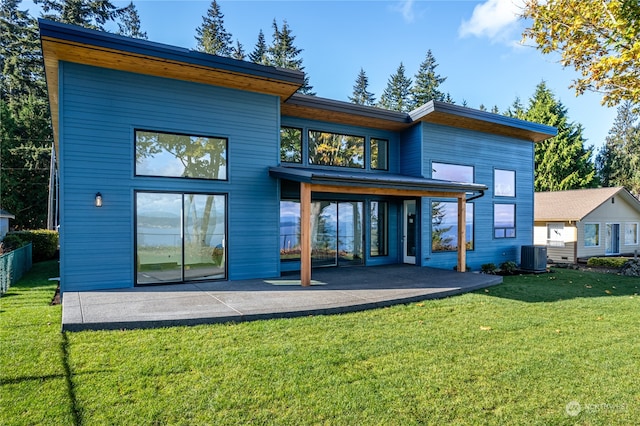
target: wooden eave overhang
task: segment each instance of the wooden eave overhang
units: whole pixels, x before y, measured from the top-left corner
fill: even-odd
[[[59,89],[59,62],[64,61],[123,71],[200,83],[278,96],[284,100],[294,94],[304,83],[304,74],[300,71],[271,67],[152,42],[124,37],[113,34],[45,20],[39,20],[40,36],[44,60],[55,140],[58,141]]]
[[[438,124],[536,142],[542,141],[557,135],[557,129],[553,127],[455,105],[443,102],[431,101],[409,113],[391,111],[375,107],[358,105],[346,102],[299,94],[295,94],[281,103],[281,115],[300,118],[393,131],[401,131],[421,122]]]
[[[557,135],[557,128],[488,112],[464,107],[438,101],[431,101],[409,113],[413,122],[424,122],[456,127],[535,142],[540,142]]]

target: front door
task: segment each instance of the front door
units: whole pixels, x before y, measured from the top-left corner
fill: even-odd
[[[619,244],[620,238],[619,232],[620,232],[620,224],[606,224],[605,254],[619,254],[620,252]]]
[[[403,262],[409,264],[416,264],[416,259],[417,235],[416,200],[404,200],[403,227]]]

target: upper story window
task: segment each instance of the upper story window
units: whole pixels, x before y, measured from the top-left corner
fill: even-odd
[[[354,136],[310,130],[309,133],[308,163],[312,165],[319,165],[355,168],[364,168],[364,150],[365,138],[360,136]]]
[[[370,138],[370,149],[371,161],[370,165],[371,169],[376,170],[388,170],[389,166],[388,155],[389,148],[388,150],[389,141],[384,139]]]
[[[227,180],[227,138],[180,134],[141,130],[135,130],[135,153],[136,157],[135,176],[175,177],[221,180]]]
[[[499,197],[515,197],[515,171],[511,170],[494,169],[494,196]]]
[[[282,126],[280,130],[280,158],[282,162],[297,163],[302,163],[302,129],[290,127],[286,127]]]
[[[516,238],[516,208],[515,204],[494,204],[494,238]]]
[[[435,179],[459,182],[474,182],[474,168],[470,166],[444,163],[432,162],[432,178]]]

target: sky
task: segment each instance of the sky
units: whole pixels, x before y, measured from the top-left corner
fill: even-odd
[[[490,110],[495,104],[502,113],[519,97],[526,106],[539,82],[544,81],[566,108],[570,120],[583,126],[587,146],[592,145],[597,149],[602,145],[615,118],[616,109],[601,106],[601,94],[589,93],[576,97],[574,90],[569,87],[578,74],[573,69],[561,67],[557,55],[544,55],[531,45],[521,43],[521,34],[528,22],[516,17],[523,0],[487,0],[481,1],[459,0],[355,0],[347,1],[325,0],[217,0],[224,17],[225,29],[242,44],[246,53],[253,51],[260,29],[264,34],[268,45],[272,39],[274,18],[280,28],[286,20],[295,39],[294,44],[302,50],[303,65],[317,96],[346,101],[353,91],[353,86],[361,67],[369,80],[369,90],[379,99],[390,77],[402,62],[407,76],[413,77],[430,48],[438,64],[436,71],[447,79],[439,88],[449,93],[459,106],[465,100],[468,107],[477,108],[482,104]],[[144,29],[150,41],[188,48],[196,48],[195,32],[210,5],[210,0],[134,0]],[[21,2],[20,9],[30,9],[35,16],[38,9],[30,0]],[[112,1],[120,8],[130,2]]]

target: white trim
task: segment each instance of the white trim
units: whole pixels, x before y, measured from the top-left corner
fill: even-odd
[[[638,222],[625,222],[624,225],[624,231],[623,237],[624,235],[623,241],[624,239],[623,245],[626,246],[637,246],[638,244],[638,233],[640,229]],[[627,226],[631,226],[629,225],[635,225],[636,229],[635,236],[635,242],[630,244],[627,243]]]
[[[601,223],[599,222],[585,222],[583,225],[582,229],[583,239],[583,247],[587,248],[596,247],[601,247]],[[597,240],[598,244],[594,245],[586,245],[586,240],[587,242],[585,231],[586,233],[586,226],[589,225],[598,225]]]

